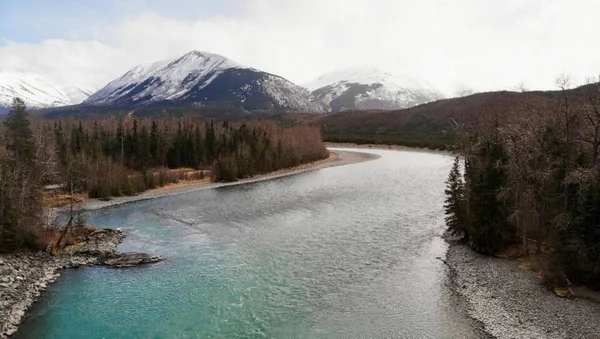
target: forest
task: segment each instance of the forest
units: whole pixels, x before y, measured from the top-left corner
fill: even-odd
[[[0,251],[18,248],[44,248],[44,220],[43,188],[52,185],[71,195],[79,193],[93,198],[108,199],[113,196],[132,195],[184,179],[201,179],[206,177],[213,181],[228,182],[327,158],[329,153],[324,146],[320,129],[302,124],[284,127],[269,121],[248,121],[236,123],[205,121],[193,116],[152,118],[116,117],[112,116],[81,118],[47,119],[40,117],[30,117],[22,100],[15,98],[8,115],[0,128]]]
[[[572,90],[568,76],[557,80],[560,95],[550,104],[541,106],[510,102],[498,106],[479,117],[479,126],[476,130],[465,124],[455,123],[454,128],[458,136],[456,151],[461,157],[456,159],[449,176],[446,189],[446,221],[449,231],[461,237],[476,251],[491,255],[500,255],[516,249],[519,256],[530,258],[546,284],[571,291],[574,286],[584,285],[596,289],[600,288],[600,90],[599,79],[590,80],[588,85]]]

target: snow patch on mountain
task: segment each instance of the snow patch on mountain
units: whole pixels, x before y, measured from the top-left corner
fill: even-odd
[[[49,82],[38,75],[27,73],[0,73],[0,106],[10,106],[14,98],[18,97],[22,99],[28,107],[43,108],[70,105],[72,100],[58,87],[53,85]]]
[[[349,83],[372,84],[378,83],[391,88],[419,88],[432,87],[425,82],[408,75],[403,75],[401,76],[386,72],[373,67],[353,67],[328,73],[307,84],[306,87],[312,90],[314,90],[334,84],[344,82]]]
[[[299,110],[307,112],[323,112],[326,110],[323,104],[319,102],[316,98],[311,98],[310,92],[304,88],[298,85],[296,85],[281,77],[273,75],[269,75],[265,77],[262,87],[266,94],[273,98],[278,106],[283,107],[293,107]]]
[[[227,69],[241,67],[240,65],[220,55],[197,51],[193,51],[175,60],[165,60],[149,64],[137,66],[121,77],[111,82],[105,87],[88,98],[85,102],[99,104],[112,102],[137,90],[131,97],[132,102],[146,99],[151,102],[156,102],[168,100],[175,100],[185,95],[201,81],[203,82],[201,88],[208,86],[217,76]],[[140,89],[137,84],[144,84],[144,88]]]
[[[21,98],[29,108],[44,108],[73,105],[78,104],[87,99],[94,90],[75,86],[68,86],[64,87],[57,85],[38,75],[30,73],[6,72],[0,74],[0,106],[7,107],[11,105],[14,98]]]
[[[367,109],[393,109],[406,108],[441,99],[445,97],[427,82],[408,75],[399,76],[370,67],[365,68],[355,67],[326,74],[307,84],[305,86],[313,91],[312,93],[335,111],[354,108]]]
[[[68,97],[73,105],[82,103],[84,101],[94,93],[96,89],[86,87],[74,86],[68,86],[63,89],[64,94]]]
[[[197,51],[193,51],[177,58],[138,66],[112,82],[88,98],[84,103],[92,104],[136,106],[158,104],[201,105],[212,102],[229,102],[238,104],[247,109],[256,110],[290,109],[297,111],[324,112],[326,109],[324,104],[312,97],[309,91],[282,78],[253,68],[245,67],[220,55]]]

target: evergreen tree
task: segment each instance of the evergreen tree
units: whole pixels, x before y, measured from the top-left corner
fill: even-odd
[[[495,136],[484,140],[478,154],[479,160],[477,166],[469,166],[467,171],[471,198],[469,202],[469,218],[472,222],[469,235],[470,244],[476,251],[487,254],[494,254],[503,249],[513,239],[515,235],[508,222],[508,212],[503,202],[498,199],[498,195],[506,180],[506,175],[504,166],[505,156],[501,145]]]
[[[455,159],[446,184],[446,188],[445,192],[446,196],[444,208],[446,216],[445,220],[449,231],[454,235],[468,238],[468,223],[466,219],[465,193],[465,189],[460,167],[460,160],[457,156]]]
[[[36,153],[35,145],[25,105],[21,99],[15,98],[5,123],[6,131],[6,142],[8,153],[8,162],[0,157],[0,249],[13,249],[25,247],[39,248],[41,246],[39,235],[42,228],[41,221],[42,209],[39,194],[41,176],[37,174]]]
[[[160,164],[159,157],[159,149],[160,139],[157,122],[153,121],[152,122],[150,134],[150,143],[149,148],[150,156],[152,160],[152,162],[156,164]]]
[[[19,98],[14,98],[9,113],[4,123],[6,128],[7,148],[11,154],[13,161],[18,164],[22,162],[31,165],[35,159],[35,154],[33,138],[33,134],[30,128],[30,123],[28,119],[28,115],[24,101]]]
[[[576,207],[572,213],[571,217],[571,221],[568,226],[560,230],[559,235],[560,246],[557,252],[559,256],[559,263],[561,270],[571,277],[574,282],[586,284],[593,287],[600,288],[600,182],[596,181],[589,186],[586,190],[579,195]]]

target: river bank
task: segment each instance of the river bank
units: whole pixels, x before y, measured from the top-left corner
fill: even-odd
[[[449,151],[433,149],[425,148],[412,147],[397,145],[373,144],[365,144],[343,143],[339,143],[325,142],[326,147],[331,148],[347,148],[370,149],[393,150],[402,151],[415,152],[455,156],[455,154]]]
[[[377,159],[379,156],[373,154],[348,151],[336,150],[330,152],[331,156],[327,159],[303,165],[266,174],[258,175],[251,178],[244,179],[229,183],[207,182],[177,185],[170,186],[146,191],[135,196],[115,197],[108,201],[103,201],[95,199],[89,199],[83,203],[82,210],[96,210],[129,203],[169,196],[183,194],[202,190],[256,182],[274,179],[330,167],[342,166]]]
[[[113,267],[128,267],[140,264],[157,262],[164,259],[159,256],[153,256],[141,253],[120,253],[115,250],[125,237],[125,233],[120,230],[106,229],[99,229],[89,234],[83,243],[58,255],[53,256],[44,252],[28,252],[0,255],[0,338],[6,338],[15,333],[28,308],[37,300],[50,284],[57,280],[60,276],[59,269],[76,268],[81,266],[102,265]]]
[[[145,263],[160,261],[163,257],[146,255],[141,253],[119,253],[115,250],[125,237],[123,231],[106,229],[90,235],[83,246],[63,254],[52,256],[44,252],[17,253],[8,255],[0,255],[0,326],[0,338],[6,338],[15,332],[26,311],[46,289],[53,282],[60,276],[59,269],[76,268],[81,266],[100,265],[115,267],[127,267]],[[148,191],[136,196],[128,197],[118,197],[108,201],[89,199],[83,203],[83,210],[94,210],[144,200],[192,192],[200,190],[268,180],[334,166],[339,166],[376,159],[377,155],[347,151],[339,151],[335,150],[328,159],[243,180],[231,183],[217,183],[205,182],[175,185]],[[54,219],[58,210],[51,207],[48,219]]]
[[[519,268],[519,262],[478,254],[466,246],[448,238],[449,247],[445,261],[451,272],[452,287],[457,293],[465,298],[468,304],[470,316],[484,324],[486,331],[498,339],[521,338],[559,339],[566,338],[598,338],[600,334],[600,304],[579,298],[559,298],[551,291],[545,288],[536,278],[535,272],[525,271]]]

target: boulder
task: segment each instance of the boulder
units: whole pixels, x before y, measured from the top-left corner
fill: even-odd
[[[160,256],[151,255],[144,253],[113,253],[101,258],[101,263],[104,265],[117,268],[131,267],[143,264],[155,263],[164,260],[164,257]]]

